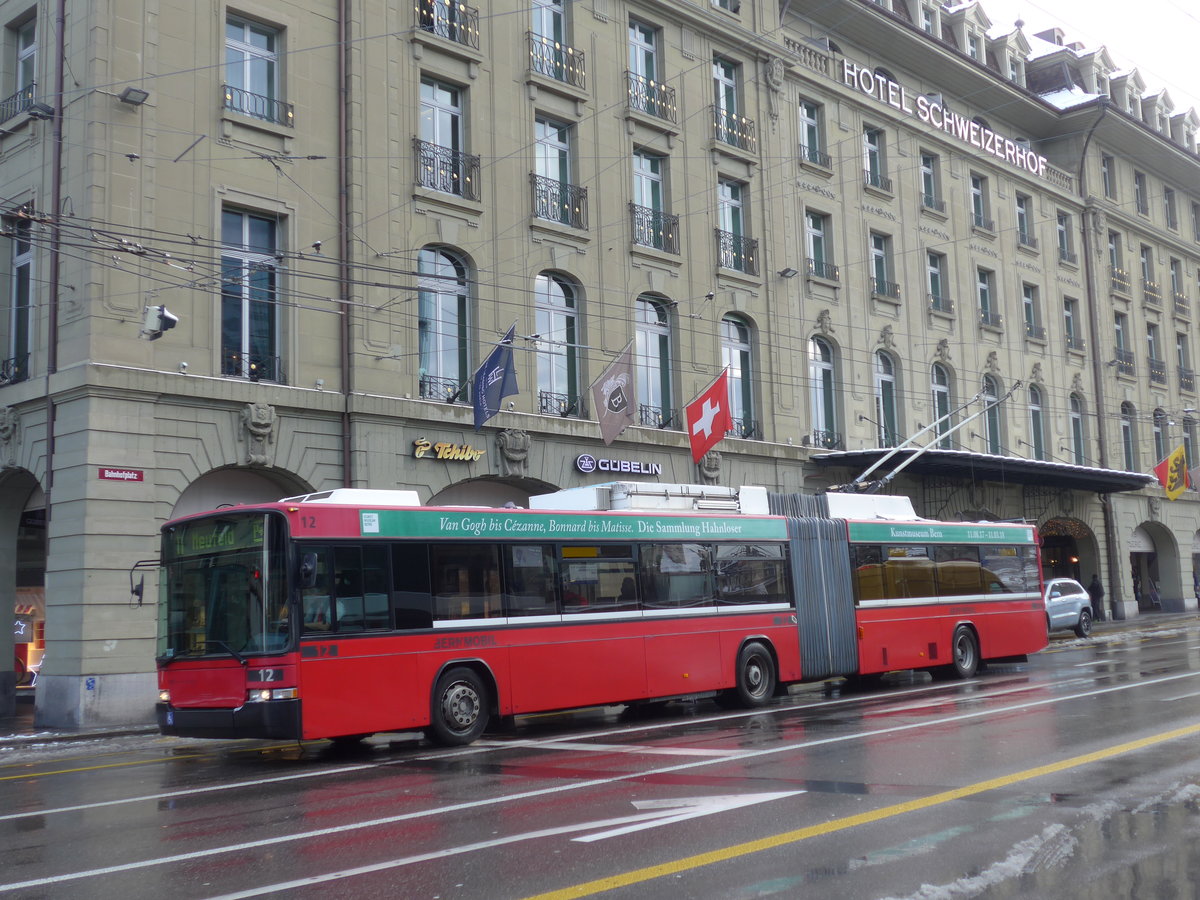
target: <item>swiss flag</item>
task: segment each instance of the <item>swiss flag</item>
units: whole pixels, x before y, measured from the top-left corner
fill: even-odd
[[[732,423],[727,384],[727,370],[725,370],[708,388],[693,401],[685,407],[685,415],[693,459],[696,463],[732,429]]]

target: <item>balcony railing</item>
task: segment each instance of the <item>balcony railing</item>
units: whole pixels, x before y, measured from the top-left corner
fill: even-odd
[[[950,315],[954,314],[954,301],[943,295],[929,293],[927,297],[928,308],[932,311]]]
[[[931,194],[922,194],[922,206],[927,209],[933,210],[940,213],[944,213],[946,206],[944,201]]]
[[[757,256],[757,240],[715,228],[718,262],[721,267],[742,272],[748,275],[757,276],[759,272]]]
[[[1133,376],[1136,374],[1136,366],[1135,357],[1133,351],[1126,349],[1116,349],[1114,362],[1120,375]]]
[[[565,418],[573,415],[582,417],[587,414],[582,404],[583,398],[579,395],[546,391],[539,391],[539,412],[546,415],[554,415]]]
[[[1038,239],[1033,235],[1024,231],[1018,231],[1017,237],[1019,246],[1034,250],[1038,249]]]
[[[726,433],[728,435],[745,439],[756,439],[761,437],[761,434],[758,422],[748,417],[731,417],[731,427]]]
[[[901,298],[900,287],[898,283],[874,277],[869,278],[871,295],[878,296],[887,297],[898,300]]]
[[[1110,266],[1110,285],[1112,291],[1126,294],[1130,294],[1131,290],[1131,281],[1128,272],[1116,266]]]
[[[441,400],[449,403],[469,401],[470,382],[456,379],[427,375],[421,375],[419,381],[419,394],[422,399]]]
[[[0,122],[5,121],[29,109],[33,102],[36,90],[36,83],[30,83],[17,91],[12,95],[0,101]]]
[[[679,216],[631,203],[629,205],[634,244],[674,254],[679,254]]]
[[[830,155],[815,147],[801,145],[799,149],[800,151],[800,159],[804,162],[818,166],[825,169],[832,169],[832,159]]]
[[[281,357],[256,354],[246,354],[239,352],[225,352],[222,361],[222,375],[245,378],[253,382],[264,381],[286,384]]]
[[[1076,253],[1064,247],[1060,246],[1058,250],[1059,259],[1063,262],[1074,265],[1079,261]]]
[[[1190,393],[1195,393],[1195,374],[1193,370],[1187,367],[1179,366],[1178,372],[1179,390]]]
[[[1046,339],[1046,331],[1044,326],[1030,322],[1025,322],[1025,330],[1026,336],[1032,339],[1043,341]]]
[[[840,281],[840,271],[837,265],[824,261],[820,261],[810,258],[806,258],[806,265],[809,275],[820,278],[832,281]]]
[[[981,309],[979,312],[979,322],[984,327],[1000,330],[1004,328],[1004,316],[990,309]]]
[[[674,123],[677,118],[676,96],[674,88],[646,78],[626,70],[626,76],[630,109]]]
[[[420,186],[445,193],[453,194],[475,202],[479,199],[479,184],[480,162],[479,157],[418,139],[414,139],[414,153],[416,168],[416,183]]]
[[[531,173],[530,177],[531,181],[534,215],[538,218],[557,222],[581,230],[588,230],[587,203],[587,189]]]
[[[294,127],[294,114],[293,105],[265,95],[255,93],[229,85],[223,85],[224,108],[237,113],[261,120],[289,127]]]
[[[586,87],[585,59],[583,51],[572,48],[552,39],[529,31],[527,35],[530,58],[530,71],[581,89]]]
[[[1172,295],[1174,311],[1176,315],[1187,317],[1191,315],[1190,301],[1186,294],[1178,292],[1173,292]]]
[[[718,141],[735,147],[741,150],[752,153],[756,151],[757,142],[756,133],[756,126],[754,120],[743,117],[717,106],[713,106],[714,137]]]
[[[1144,300],[1147,303],[1156,306],[1161,306],[1162,300],[1162,294],[1160,285],[1156,282],[1144,278],[1142,283]]]
[[[807,445],[812,447],[831,450],[835,450],[842,449],[844,445],[842,434],[834,431],[820,430],[813,430],[807,438]]]
[[[29,377],[28,370],[28,364],[29,354],[20,354],[10,358],[0,360],[0,387],[24,381]]]
[[[990,232],[995,232],[995,224],[993,220],[980,213],[973,213],[973,224],[975,228]]]
[[[1086,344],[1085,339],[1081,336],[1073,334],[1067,334],[1065,337],[1065,348],[1070,351],[1083,352],[1086,348]]]
[[[638,408],[638,424],[662,429],[673,428],[675,413],[670,409],[641,403]]]
[[[889,193],[893,191],[892,179],[878,171],[868,169],[864,171],[864,182],[868,187],[872,187]]]
[[[479,49],[479,13],[478,9],[450,0],[418,0],[415,7],[418,27],[424,31],[477,50]]]
[[[1167,384],[1166,362],[1160,359],[1151,358],[1147,359],[1150,379],[1151,383],[1163,384]]]

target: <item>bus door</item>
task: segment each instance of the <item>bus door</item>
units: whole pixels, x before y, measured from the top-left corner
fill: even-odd
[[[843,519],[788,518],[788,529],[799,632],[802,676],[804,680],[818,680],[827,677],[857,673],[859,666],[857,631],[850,567],[847,526]]]

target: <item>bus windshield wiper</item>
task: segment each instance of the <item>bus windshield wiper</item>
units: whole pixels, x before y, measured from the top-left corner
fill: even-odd
[[[247,660],[237,651],[232,648],[229,644],[224,641],[218,640],[209,640],[205,642],[206,646],[213,645],[217,646],[225,650],[243,666],[247,666]]]

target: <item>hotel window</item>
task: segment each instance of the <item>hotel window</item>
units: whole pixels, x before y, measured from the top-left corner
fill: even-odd
[[[1073,245],[1070,214],[1059,211],[1056,215],[1056,234],[1060,260],[1070,263],[1075,263],[1077,259],[1072,249]]]
[[[999,400],[1000,394],[999,383],[993,375],[985,375],[982,380],[982,388],[984,407],[983,423],[985,452],[992,455],[1000,455],[1002,451],[1001,430],[1001,413]]]
[[[1015,200],[1015,210],[1018,241],[1021,245],[1033,248],[1037,248],[1037,242],[1032,231],[1031,204],[1031,198],[1025,195],[1017,194]]]
[[[479,195],[479,159],[464,152],[466,141],[464,114],[465,92],[459,88],[426,76],[420,82],[420,97],[417,172],[417,184],[436,191],[458,195],[471,200],[477,200]]]
[[[802,161],[826,168],[832,168],[832,160],[825,151],[825,142],[822,124],[822,107],[808,100],[801,100],[799,106],[799,117],[801,141],[800,152]]]
[[[15,49],[15,67],[8,69],[12,80],[9,84],[11,95],[0,103],[0,121],[6,120],[28,109],[33,102],[37,68],[37,20],[35,11],[28,20],[18,25],[8,27],[6,46]]]
[[[896,365],[891,355],[884,351],[876,351],[875,358],[876,420],[878,428],[877,434],[879,447],[891,447],[899,443],[898,415],[897,400],[898,395]]]
[[[567,42],[567,25],[564,12],[564,0],[533,0],[530,39],[531,68],[536,72],[561,82],[583,86],[583,55],[569,46]]]
[[[277,295],[278,285],[279,221],[276,217],[227,208],[222,212],[221,285],[222,358],[221,373],[254,380],[283,382],[280,354],[280,316]]]
[[[973,59],[977,61],[981,60],[981,44],[979,36],[973,32],[967,34],[967,54]]]
[[[225,108],[244,115],[278,124],[292,125],[291,107],[280,102],[279,53],[282,32],[278,29],[231,16],[226,21]]]
[[[1108,250],[1110,266],[1118,269],[1122,269],[1123,261],[1122,242],[1120,233],[1111,230],[1108,234]]]
[[[1134,175],[1135,201],[1136,211],[1141,214],[1145,215],[1149,214],[1148,188],[1146,175],[1135,170]]]
[[[939,36],[940,30],[938,26],[938,14],[936,8],[927,4],[923,4],[921,8],[921,20],[922,28],[926,33],[936,37]]]
[[[1116,196],[1116,185],[1115,162],[1114,157],[1107,155],[1101,155],[1101,176],[1104,196],[1109,199],[1114,199]]]
[[[29,218],[21,217],[9,224],[12,234],[11,243],[10,298],[9,329],[7,347],[7,358],[0,360],[0,386],[26,380],[29,374],[29,357],[31,350],[33,267],[32,223]]]
[[[811,389],[812,445],[836,450],[841,444],[841,437],[837,431],[838,424],[836,395],[835,354],[831,344],[823,337],[813,337],[809,343],[809,377]]]
[[[1078,350],[1084,349],[1084,342],[1080,330],[1080,324],[1078,302],[1075,298],[1066,297],[1063,302],[1064,330],[1067,349]]]
[[[1087,460],[1084,451],[1085,440],[1083,416],[1083,406],[1081,398],[1073,392],[1069,399],[1069,420],[1072,456],[1074,464],[1081,466],[1086,465]]]
[[[1172,188],[1164,186],[1163,191],[1164,213],[1166,223],[1168,228],[1172,230],[1178,230],[1178,217],[1176,203],[1176,192]]]
[[[1175,299],[1186,299],[1184,292],[1183,273],[1182,265],[1180,260],[1172,257],[1169,262],[1169,269],[1172,294]]]
[[[715,95],[715,123],[717,140],[744,149],[750,149],[747,145],[749,135],[746,122],[741,113],[740,94],[741,66],[735,62],[714,54],[712,63]]]
[[[953,312],[952,300],[948,295],[947,270],[947,259],[944,254],[933,252],[927,252],[927,269],[929,300],[932,309],[947,312]]]
[[[1042,397],[1041,389],[1036,385],[1030,385],[1029,390],[1030,441],[1033,458],[1039,460],[1045,460],[1045,428]]]
[[[537,335],[537,380],[539,395],[539,411],[544,414],[564,416],[580,415],[579,368],[578,289],[560,274],[542,273],[537,276],[535,287],[535,328]]]
[[[1137,471],[1136,436],[1136,412],[1132,403],[1126,401],[1121,404],[1120,411],[1120,421],[1121,441],[1123,456],[1124,471]]]
[[[466,399],[466,381],[468,377],[468,266],[462,258],[446,248],[426,247],[418,253],[418,368],[420,396],[425,399],[451,400]]]
[[[1114,342],[1115,358],[1113,362],[1116,366],[1118,374],[1129,375],[1135,374],[1135,363],[1131,346],[1128,315],[1124,313],[1114,311]]]
[[[1166,430],[1168,425],[1168,420],[1165,411],[1160,408],[1154,410],[1152,417],[1152,427],[1155,461],[1161,461],[1168,455]]]
[[[659,40],[659,32],[655,27],[632,19],[629,24],[629,55],[630,75],[648,84],[655,83],[660,79],[658,46]]]
[[[655,298],[642,297],[637,300],[635,312],[635,362],[639,408],[639,424],[665,428],[671,423],[673,415],[671,406],[672,390],[672,364],[670,319],[667,305]]]
[[[891,183],[886,174],[886,150],[883,132],[879,129],[865,124],[863,134],[863,161],[865,181],[867,185],[887,191],[891,191]]]
[[[922,204],[924,208],[940,211],[944,211],[945,205],[941,198],[940,173],[939,158],[933,154],[922,152],[920,158],[920,166],[922,197]]]
[[[974,227],[989,231],[994,231],[994,224],[989,215],[989,205],[987,193],[987,178],[973,173],[970,177],[971,209]]]
[[[1040,323],[1040,315],[1038,291],[1037,286],[1026,283],[1022,285],[1022,304],[1026,335],[1032,338],[1044,339],[1045,333]]]
[[[932,415],[936,423],[937,447],[941,449],[952,449],[952,439],[948,432],[953,424],[950,417],[951,406],[950,376],[946,367],[940,363],[933,363],[931,368]]]
[[[1193,202],[1191,205],[1191,214],[1193,230],[1193,237],[1195,241],[1200,242],[1200,203]]]
[[[728,373],[728,396],[733,427],[731,433],[738,437],[749,438],[759,437],[753,396],[754,372],[752,363],[751,330],[741,318],[732,315],[723,317],[721,324],[721,345],[722,365]]]
[[[892,242],[890,236],[871,231],[870,238],[871,270],[871,292],[876,295],[886,296],[899,299],[899,285],[894,282],[893,275]]]
[[[977,295],[979,319],[982,324],[990,326],[997,327],[1002,323],[995,305],[995,293],[994,272],[978,267],[977,272]]]
[[[718,179],[718,264],[722,267],[744,272],[748,274],[757,274],[757,263],[754,242],[745,235],[744,208],[743,201],[745,188],[741,183],[727,179]]]
[[[809,273],[817,277],[832,280],[838,280],[839,275],[836,265],[834,265],[829,238],[830,229],[830,218],[823,214],[808,210],[805,215],[805,234],[807,266]]]
[[[667,215],[664,195],[665,157],[642,150],[635,150],[633,157],[633,190],[634,244],[671,252],[678,252],[678,226],[677,217]]]
[[[570,125],[539,116],[535,120],[534,214],[539,218],[557,222],[576,228],[587,228],[586,201],[586,190],[572,184],[572,129]]]

